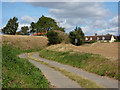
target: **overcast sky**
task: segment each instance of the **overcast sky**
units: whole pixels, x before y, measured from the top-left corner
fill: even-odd
[[[99,35],[108,33],[116,35],[118,34],[118,3],[116,2],[29,2],[30,0],[26,0],[27,2],[15,2],[15,0],[11,0],[14,2],[2,2],[2,26],[0,26],[0,28],[4,27],[9,19],[14,17],[14,16],[18,17],[19,25],[18,31],[23,26],[30,26],[31,21],[32,22],[36,22],[42,15],[53,18],[58,22],[60,22],[59,26],[65,27],[65,29],[67,33],[73,30],[76,26],[80,26],[85,34],[86,35],[93,35],[96,33],[100,34]]]

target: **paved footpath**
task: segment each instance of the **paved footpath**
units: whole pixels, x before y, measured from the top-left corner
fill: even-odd
[[[52,85],[56,87],[57,88],[80,88],[82,87],[79,85],[77,85],[79,84],[74,81],[65,76],[61,73],[60,72],[55,70],[51,68],[46,65],[41,64],[40,62],[34,61],[30,59],[29,59],[25,56],[28,54],[22,54],[18,56],[21,58],[26,58],[27,59],[33,64],[40,69],[45,76],[51,84]]]
[[[38,59],[45,62],[50,64],[51,65],[55,67],[58,67],[64,69],[68,71],[76,74],[87,78],[90,80],[91,80],[102,86],[106,88],[118,88],[118,80],[113,79],[105,77],[102,77],[98,75],[91,73],[90,73],[86,71],[84,71],[80,69],[67,65],[52,61],[44,59],[40,57],[39,58],[39,53],[36,53],[32,55],[32,58]]]

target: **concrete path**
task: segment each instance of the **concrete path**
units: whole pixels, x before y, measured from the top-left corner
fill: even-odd
[[[79,84],[78,86],[78,82],[77,84],[75,81],[73,81],[59,72],[54,70],[54,69],[51,68],[46,65],[44,65],[39,62],[31,60],[26,57],[27,54],[22,54],[18,56],[21,58],[26,58],[27,59],[33,64],[40,69],[45,76],[51,84],[52,85],[56,87],[57,88],[81,88]]]
[[[76,74],[87,78],[90,80],[91,80],[102,86],[106,88],[118,88],[118,80],[110,79],[112,78],[102,77],[101,76],[91,73],[90,73],[86,71],[84,71],[80,69],[67,65],[61,64],[57,62],[52,61],[44,59],[40,57],[39,58],[39,53],[36,53],[32,55],[32,57],[40,60],[50,64],[51,65],[55,67],[63,68],[64,69],[68,71]]]

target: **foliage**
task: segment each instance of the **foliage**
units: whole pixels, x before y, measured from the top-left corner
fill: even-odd
[[[41,16],[43,17],[40,17],[38,21],[36,23],[32,22],[30,28],[31,28],[30,32],[32,33],[37,32],[35,33],[41,32],[45,32],[47,30],[48,31],[52,30],[56,30],[65,31],[65,28],[60,27],[56,24],[58,23],[53,19],[49,17]]]
[[[61,27],[57,27],[56,30],[60,31],[65,32],[65,28]]]
[[[89,41],[83,43],[88,43],[89,44],[97,42],[98,41],[90,41],[88,42]]]
[[[30,26],[30,30],[31,28],[30,33],[34,33],[35,31],[35,23],[33,21]]]
[[[37,68],[27,60],[26,59],[22,59],[17,56],[18,54],[23,53],[23,51],[17,48],[15,48],[9,45],[3,45],[2,50],[2,87],[5,88],[46,88],[50,85],[49,84],[47,80],[39,69]]]
[[[18,28],[18,23],[17,22],[18,18],[17,17],[13,17],[13,19],[10,19],[7,24],[2,30],[2,33],[11,35],[15,35]]]
[[[49,44],[56,44],[61,43],[61,38],[58,37],[58,33],[52,30],[48,32],[47,35],[49,42]]]
[[[21,27],[21,31],[22,35],[29,35],[29,30],[28,26],[23,26],[25,27]]]
[[[76,27],[73,32],[72,30],[69,34],[69,38],[71,39],[71,43],[78,46],[83,44],[84,36],[84,34],[81,28],[80,27]],[[77,41],[76,42],[76,40],[77,40]]]
[[[118,39],[116,39],[115,42],[120,42],[120,40]]]
[[[70,41],[69,37],[66,33],[62,31],[54,30],[54,31],[58,33],[58,37],[62,42],[63,43],[67,44],[71,42]]]
[[[115,42],[120,42],[120,34],[118,37],[117,35]]]
[[[41,50],[40,52],[40,56],[49,60],[51,60],[66,64],[70,65],[74,67],[82,68],[84,70],[94,73],[99,74],[97,75],[112,77],[118,79],[120,78],[120,76],[118,74],[118,62],[116,61],[113,62],[113,61],[107,59],[100,56],[96,54],[85,53],[81,53],[73,52],[75,53],[68,51],[70,52],[62,52],[52,51],[44,49],[45,50]]]

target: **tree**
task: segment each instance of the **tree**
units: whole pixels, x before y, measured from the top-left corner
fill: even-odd
[[[30,26],[30,30],[31,28],[30,33],[34,33],[35,31],[35,23],[33,21]]]
[[[63,29],[66,29],[58,26],[56,21],[53,19],[49,17],[46,17],[42,15],[43,16],[39,18],[39,19],[36,23],[32,22],[30,28],[32,29],[29,31],[34,33],[35,31],[36,33],[41,32],[45,32],[47,29],[47,31],[54,30],[59,30],[60,29],[62,31],[66,31]]]
[[[65,32],[65,28],[62,27],[58,27],[57,30]]]
[[[21,31],[22,35],[29,35],[29,30],[28,26],[23,26],[25,27],[21,27]]]
[[[13,17],[13,19],[10,19],[7,24],[2,30],[2,33],[11,35],[15,35],[18,28],[18,24],[20,23],[17,23],[18,18],[17,17]]]
[[[61,43],[62,40],[58,37],[58,33],[52,30],[48,32],[47,35],[49,42],[49,44],[56,44]]]
[[[79,27],[76,27],[73,32],[72,30],[69,34],[69,37],[71,41],[71,43],[78,46],[83,44],[83,41],[85,37],[83,32],[81,28]]]

